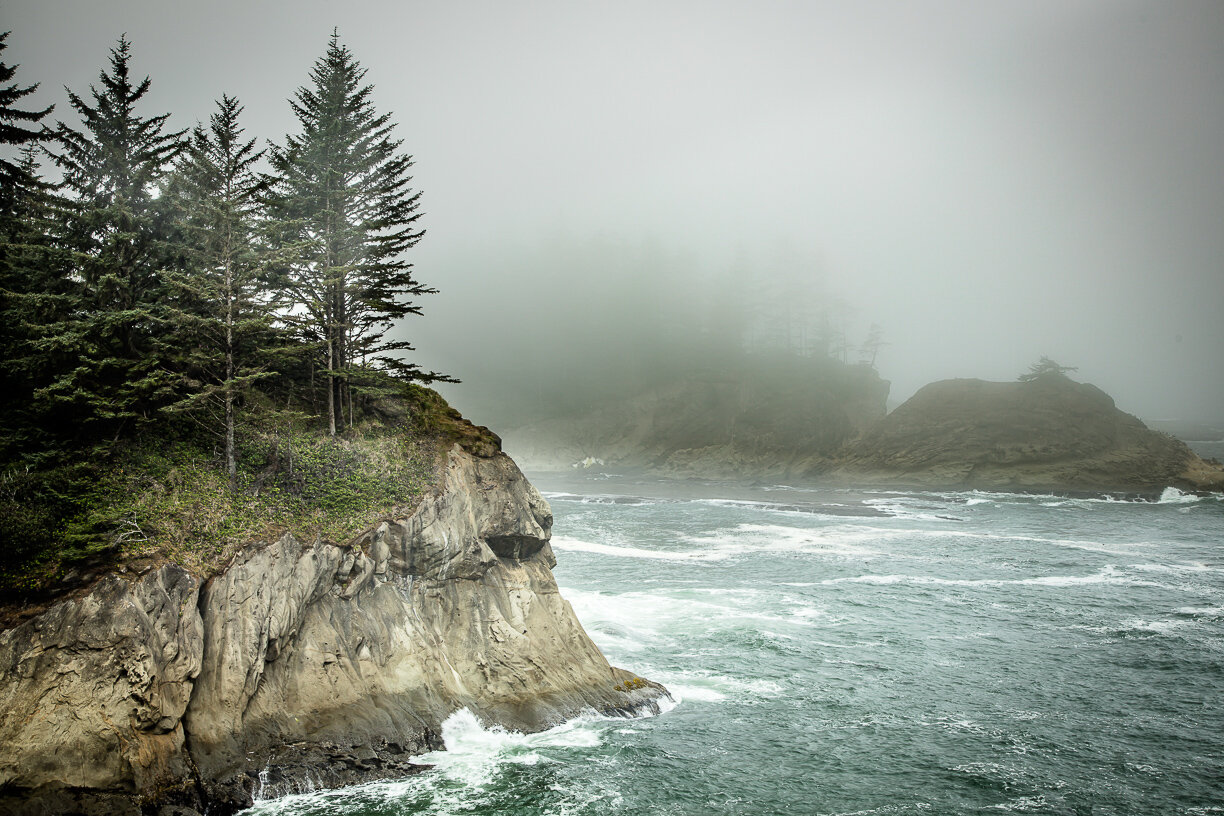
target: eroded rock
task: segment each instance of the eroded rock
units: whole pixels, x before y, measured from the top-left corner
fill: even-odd
[[[388,519],[344,545],[291,537],[245,550],[204,585],[179,567],[165,566],[138,579],[109,576],[84,597],[58,604],[0,637],[0,806],[37,813],[132,812],[164,803],[227,812],[249,804],[252,797],[412,773],[408,757],[440,747],[440,723],[455,710],[466,707],[487,723],[522,730],[542,729],[587,709],[625,712],[653,704],[666,690],[611,667],[587,636],[552,579],[551,509],[509,458],[499,453],[475,457],[455,446],[438,484],[409,518]]]

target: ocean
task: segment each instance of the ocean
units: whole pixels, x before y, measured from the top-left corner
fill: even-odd
[[[533,477],[553,506],[557,580],[585,627],[612,663],[667,685],[675,699],[661,715],[636,719],[583,716],[544,733],[524,735],[483,728],[466,710],[455,713],[443,727],[447,750],[420,758],[434,769],[404,780],[258,802],[249,814],[555,814],[752,814],[1224,814],[1224,497],[1198,498],[1167,489],[1159,501],[998,493],[861,491],[652,480],[583,472],[563,478]]]

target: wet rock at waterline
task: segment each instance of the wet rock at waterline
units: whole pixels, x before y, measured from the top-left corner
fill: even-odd
[[[260,786],[278,793],[410,774],[406,758],[439,747],[439,725],[453,711],[466,707],[485,722],[519,730],[543,729],[586,709],[616,713],[652,707],[665,689],[610,666],[587,636],[552,579],[551,510],[506,455],[475,456],[456,446],[449,455],[439,484],[409,518],[388,520],[343,546],[324,541],[302,542],[290,536],[240,552],[224,570],[206,582],[171,564],[138,577],[108,576],[80,598],[62,601],[0,636],[0,804],[5,811],[37,813],[135,813],[154,804],[208,805],[212,814],[245,806]]]

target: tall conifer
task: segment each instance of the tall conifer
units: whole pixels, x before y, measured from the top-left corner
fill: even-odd
[[[418,228],[420,193],[410,188],[412,159],[400,151],[402,142],[390,137],[394,126],[388,114],[377,114],[371,101],[372,85],[363,84],[366,73],[334,32],[323,57],[314,64],[309,85],[300,88],[290,103],[302,130],[271,151],[278,215],[297,224],[296,238],[309,244],[310,251],[293,270],[292,289],[306,317],[307,334],[322,347],[328,378],[327,413],[331,434],[343,420],[346,399],[351,412],[354,367],[357,363],[378,365],[409,379],[429,381],[450,379],[392,355],[412,348],[406,341],[384,339],[395,320],[421,311],[412,298],[437,291],[415,280],[413,267],[403,256],[425,234]]]
[[[58,121],[54,136],[60,148],[51,156],[61,170],[68,204],[60,226],[60,238],[74,252],[73,294],[76,299],[72,321],[53,328],[51,333],[62,352],[76,358],[39,394],[51,404],[68,405],[79,414],[82,425],[120,426],[134,419],[147,418],[169,398],[172,382],[159,353],[165,340],[161,312],[166,286],[162,272],[172,251],[168,242],[170,210],[159,198],[161,182],[181,147],[182,132],[166,131],[167,114],[143,117],[135,109],[150,87],[148,77],[134,84],[129,67],[130,43],[122,36],[110,55],[110,69],[100,73],[100,86],[91,86],[88,99],[68,90],[69,103],[81,118],[81,130]]]
[[[275,315],[283,290],[273,281],[270,266],[273,258],[263,237],[262,199],[267,179],[254,169],[264,152],[255,150],[255,139],[245,140],[238,119],[243,109],[235,98],[223,95],[207,127],[195,127],[171,186],[173,197],[180,210],[185,269],[169,274],[173,289],[171,321],[182,341],[179,362],[194,385],[189,395],[173,407],[200,412],[218,406],[222,415],[210,423],[224,438],[225,463],[231,487],[236,487],[235,411],[238,400],[259,380],[271,375],[261,364],[275,344]]]
[[[46,138],[45,132],[41,126],[36,127],[53,109],[54,105],[38,110],[26,110],[15,106],[23,99],[36,91],[40,84],[22,86],[13,81],[18,66],[0,61],[0,144],[23,145],[40,142]],[[6,194],[23,183],[26,177],[20,166],[0,156],[0,185]],[[10,32],[0,32],[0,53],[7,48],[7,39]]]
[[[39,85],[23,86],[14,81],[17,66],[0,61],[0,145],[21,147],[19,160],[14,162],[0,157],[0,348],[0,415],[4,415],[6,431],[0,438],[0,458],[6,459],[47,447],[45,438],[50,418],[32,411],[33,390],[45,384],[47,374],[54,366],[54,357],[38,345],[46,324],[55,322],[63,313],[62,282],[65,278],[64,257],[49,236],[55,200],[51,185],[41,178],[39,170],[39,150],[50,135],[40,123],[55,106],[32,111],[16,106]],[[0,33],[0,53],[6,48],[9,32]]]

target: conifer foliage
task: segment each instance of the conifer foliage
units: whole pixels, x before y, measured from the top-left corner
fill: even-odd
[[[181,357],[176,361],[191,387],[186,396],[170,408],[204,413],[224,439],[224,460],[231,487],[236,485],[235,414],[237,403],[257,382],[274,374],[267,364],[278,339],[276,312],[288,305],[271,269],[277,260],[264,237],[270,225],[261,214],[267,179],[255,170],[264,152],[256,150],[254,139],[245,140],[238,119],[243,109],[236,98],[225,95],[218,101],[208,127],[195,127],[170,187],[179,215],[184,269],[168,274],[172,286],[170,319],[180,340]],[[211,408],[219,408],[220,417],[212,415]]]
[[[89,92],[66,91],[73,121],[42,125],[52,108],[27,104],[39,85],[20,82],[16,66],[0,61],[0,330],[0,410],[8,424],[0,443],[0,518],[49,484],[58,507],[84,507],[88,476],[70,490],[61,469],[98,467],[128,444],[169,432],[198,441],[225,469],[231,489],[239,489],[243,408],[258,404],[284,422],[319,420],[334,436],[374,394],[404,390],[393,381],[451,380],[402,358],[410,344],[387,334],[397,319],[422,313],[416,299],[435,290],[418,282],[406,254],[420,239],[420,193],[411,188],[411,158],[402,149],[389,114],[375,112],[364,70],[334,33],[306,83],[290,101],[301,130],[267,152],[244,133],[238,99],[223,94],[208,122],[188,131],[170,128],[169,114],[144,111],[151,81],[134,73],[131,43],[121,36]],[[39,175],[43,157],[54,163],[60,179],[52,184]]]
[[[73,121],[42,125],[52,108],[28,104],[38,85],[19,82],[17,66],[0,61],[0,413],[0,593],[51,581],[63,565],[115,553],[134,537],[149,543],[133,503],[114,491],[148,480],[149,502],[186,484],[216,484],[216,479],[184,480],[166,463],[225,470],[232,507],[257,498],[266,479],[280,479],[278,490],[304,491],[314,472],[359,495],[343,445],[329,439],[316,457],[301,456],[299,430],[321,424],[334,436],[378,394],[421,395],[403,381],[451,380],[400,357],[412,346],[387,334],[397,319],[422,313],[416,299],[435,290],[418,282],[405,254],[421,239],[420,193],[411,188],[411,157],[402,151],[389,114],[376,113],[363,69],[334,33],[304,86],[290,101],[301,131],[265,153],[240,125],[243,109],[235,97],[223,94],[208,122],[188,131],[170,128],[169,114],[146,112],[150,78],[136,79],[129,40],[120,37],[96,83],[84,93],[66,91]],[[48,157],[59,172],[55,184],[41,178],[39,162]],[[225,501],[196,496],[205,506],[228,506]],[[254,504],[252,525],[264,517]]]
[[[358,364],[379,366],[411,379],[430,381],[450,379],[403,360],[392,353],[413,349],[406,341],[385,339],[394,320],[421,312],[413,298],[437,291],[418,282],[404,254],[425,234],[418,228],[420,193],[410,188],[412,159],[400,150],[402,142],[393,138],[390,115],[376,113],[371,98],[373,85],[363,84],[366,72],[334,33],[323,56],[314,64],[309,85],[300,88],[291,103],[302,130],[271,151],[275,178],[274,213],[294,227],[292,239],[309,248],[292,267],[289,285],[306,318],[299,323],[306,336],[321,348],[328,386],[326,414],[331,434],[351,416],[355,389],[361,389]]]
[[[33,128],[28,126],[36,125],[53,110],[54,105],[38,110],[26,110],[16,106],[20,100],[36,91],[38,84],[23,87],[13,80],[18,66],[0,61],[0,144],[21,145],[36,143],[45,138],[41,128]],[[20,166],[0,156],[0,182],[7,191],[29,178]],[[7,48],[7,39],[10,32],[0,32],[0,53]]]
[[[150,419],[171,394],[172,380],[163,366],[165,278],[162,272],[171,259],[169,207],[159,198],[160,186],[182,146],[183,131],[166,131],[167,114],[142,116],[137,107],[151,86],[148,77],[134,83],[130,70],[131,48],[125,37],[111,50],[109,71],[103,71],[87,98],[69,90],[68,101],[83,122],[79,129],[59,121],[54,133],[58,148],[51,157],[63,174],[63,189],[68,195],[57,238],[74,254],[71,288],[75,302],[59,325],[50,326],[42,346],[73,359],[40,394],[51,406],[71,406],[85,425],[99,424],[117,431],[132,421]]]
[[[0,358],[0,412],[7,420],[6,434],[0,435],[0,456],[15,448],[36,446],[36,438],[41,437],[39,423],[29,417],[30,399],[43,364],[32,343],[56,302],[57,257],[47,237],[50,230],[48,218],[53,200],[51,186],[39,178],[39,147],[49,137],[40,123],[55,106],[30,111],[17,106],[39,85],[24,86],[14,81],[18,67],[0,61],[0,146],[20,146],[20,158],[15,162],[0,156],[0,347],[4,350]],[[9,31],[0,33],[0,53],[6,49]]]

